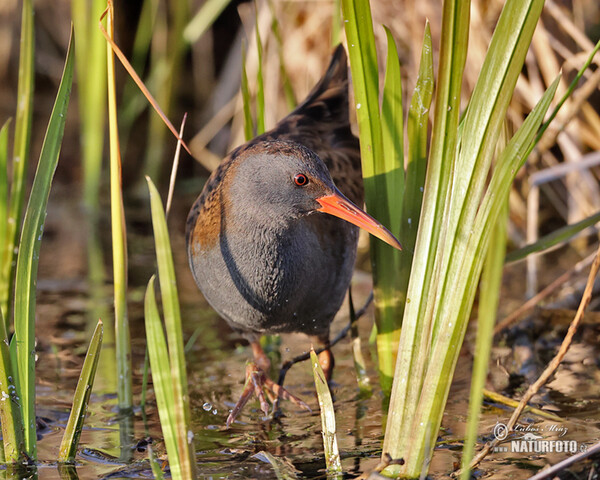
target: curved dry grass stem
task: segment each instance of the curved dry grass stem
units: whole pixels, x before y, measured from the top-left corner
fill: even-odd
[[[519,417],[531,399],[550,378],[558,368],[565,356],[571,344],[578,327],[591,300],[595,279],[600,268],[600,246],[599,246],[594,258],[583,295],[576,314],[565,336],[557,353],[540,376],[528,389],[523,396],[518,406],[513,413],[507,424],[506,428],[509,433],[512,430]],[[475,457],[470,465],[471,469],[478,465],[499,441],[496,439],[491,442],[486,443],[484,447]],[[457,476],[460,472],[455,473]]]
[[[107,7],[102,14],[99,21],[99,27],[106,40],[110,45],[114,53],[144,95],[165,124],[188,153],[192,155],[191,151],[161,108],[132,66],[129,62],[124,54],[113,40],[108,34],[102,23],[102,21],[108,13],[112,1],[108,0]]]
[[[533,297],[527,301],[511,314],[506,317],[495,326],[494,331],[494,335],[499,333],[520,319],[523,315],[537,306],[542,301],[563,285],[576,274],[580,272],[590,264],[594,259],[596,254],[594,253],[579,262],[571,269],[556,279]]]

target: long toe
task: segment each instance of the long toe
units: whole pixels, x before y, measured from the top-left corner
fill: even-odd
[[[246,379],[243,391],[238,401],[230,413],[226,421],[226,427],[229,428],[254,393],[259,400],[262,411],[267,415],[269,414],[269,406],[265,394],[265,389],[269,398],[275,407],[278,398],[290,401],[297,406],[308,411],[312,411],[308,405],[302,400],[292,394],[269,378],[263,370],[254,362],[248,362],[246,369]]]

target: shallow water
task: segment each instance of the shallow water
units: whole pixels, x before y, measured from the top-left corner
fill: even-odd
[[[54,463],[91,329],[89,325],[92,315],[104,310],[110,319],[110,285],[93,299],[88,296],[81,265],[85,259],[76,229],[69,230],[69,225],[78,220],[72,206],[60,204],[49,217],[50,234],[43,244],[37,311],[38,333],[38,416],[48,422],[39,442],[38,479],[152,478],[145,439],[151,438],[153,447],[160,457],[165,454],[152,393],[144,417],[138,407],[131,418],[117,416],[112,344],[105,342],[76,467],[62,470]],[[252,353],[202,300],[187,270],[181,234],[175,228],[173,236],[186,340],[200,329],[187,355],[193,428],[200,478],[215,479],[279,478],[263,452],[272,454],[284,463],[290,475],[306,479],[325,478],[320,423],[311,369],[307,361],[292,367],[285,381],[288,389],[311,405],[311,414],[286,402],[282,403],[283,417],[273,422],[263,418],[256,401],[251,401],[229,431],[224,428],[225,420],[242,389],[245,362]],[[577,443],[577,448],[595,443],[600,437],[599,324],[592,321],[584,325],[563,365],[550,384],[533,402],[550,406],[564,421],[557,423],[526,414],[520,419],[521,434],[513,434],[498,452],[491,453],[475,473],[477,477],[522,479],[569,456],[563,453],[515,453],[510,440],[532,432],[542,440],[566,440]],[[374,392],[369,398],[358,395],[349,340],[344,340],[334,347],[336,362],[333,389],[342,465],[348,479],[373,470],[380,458],[382,437],[382,395],[378,389],[373,352],[367,343],[372,321],[372,310],[359,323]],[[489,380],[496,389],[515,398],[539,374],[560,343],[566,327],[546,325],[543,319],[532,322],[534,333],[522,332],[520,336],[504,337],[497,346]],[[461,441],[465,428],[471,361],[468,347],[461,354],[430,473],[431,478],[444,478],[460,464]],[[145,345],[142,315],[143,287],[153,270],[152,242],[147,227],[133,228],[129,238],[132,243],[129,304],[132,338],[135,399],[139,404]],[[501,405],[486,403],[480,423],[481,442],[492,438],[495,424],[508,422],[511,410]],[[306,336],[285,336],[281,351],[284,361],[310,347]],[[355,277],[353,294],[357,305],[362,303],[370,290],[369,275],[359,272]],[[593,462],[573,466],[572,470],[587,479]],[[346,306],[334,322],[333,332],[339,331],[347,322]],[[0,478],[25,478],[10,472],[0,470]],[[51,229],[60,222],[61,229]]]

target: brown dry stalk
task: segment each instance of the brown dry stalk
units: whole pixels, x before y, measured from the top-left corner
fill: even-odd
[[[593,289],[595,279],[600,268],[600,245],[597,251],[590,271],[582,298],[575,316],[569,327],[569,328],[557,353],[537,380],[528,389],[522,398],[518,406],[513,413],[506,426],[506,431],[510,432],[513,428],[522,412],[530,400],[549,379],[554,373],[561,363],[565,356],[572,342],[573,337],[584,315],[585,311],[591,300]],[[499,441],[495,438],[492,442],[488,442],[484,447],[476,456],[470,464],[471,469],[478,465]]]
[[[494,329],[494,336],[518,320],[523,315],[538,305],[543,300],[550,295],[571,278],[571,277],[580,272],[592,262],[597,253],[593,253],[579,262],[570,270],[566,272],[555,280],[533,297],[527,301],[520,307],[497,324]]]
[[[159,105],[129,62],[124,54],[108,34],[102,24],[102,21],[108,13],[112,4],[112,0],[108,0],[107,7],[99,19],[99,27],[106,40],[111,46],[112,50],[131,77],[165,124],[188,153],[193,156],[190,150],[173,125],[161,109]]]

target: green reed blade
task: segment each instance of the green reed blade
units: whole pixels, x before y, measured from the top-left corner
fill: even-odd
[[[140,12],[131,54],[130,62],[134,71],[139,72],[141,76],[145,69],[150,55],[152,39],[155,32],[156,21],[160,4],[158,0],[144,0]],[[140,116],[148,108],[148,102],[133,79],[129,75],[124,84],[119,113],[120,131],[123,151],[126,151],[131,135],[131,129]],[[154,92],[154,86],[157,82],[156,79],[159,75],[158,68],[153,68],[145,78],[145,83],[150,90]]]
[[[24,0],[22,10],[18,83],[18,89],[16,103],[16,118],[13,150],[12,177],[9,207],[7,221],[6,243],[0,244],[0,308],[4,313],[6,323],[10,322],[11,299],[13,295],[15,262],[17,254],[16,250],[22,219],[29,158],[33,105],[34,75],[34,57],[35,41],[33,0]]]
[[[279,62],[281,81],[287,106],[290,111],[294,109],[297,105],[297,101],[294,93],[289,75],[285,66],[282,36],[273,0],[269,0],[268,4],[272,14],[271,31],[276,40]]]
[[[331,45],[334,46],[338,44],[342,41],[341,32],[342,21],[341,8],[341,0],[334,0],[332,7],[332,13],[331,36]]]
[[[200,10],[196,13],[190,22],[186,26],[183,32],[183,38],[189,43],[194,43],[199,40],[202,35],[206,32],[230,2],[230,0],[207,0],[202,6]]]
[[[462,131],[458,126],[458,111],[440,131],[436,129],[439,119],[438,114],[450,113],[459,108],[460,84],[455,84],[456,90],[449,98],[446,79],[458,73],[444,68],[444,60],[448,54],[460,58],[459,74],[464,64],[469,15],[468,3],[459,4],[448,1],[444,3],[444,29],[457,33],[456,41],[445,44],[443,32],[438,94],[430,161],[422,216],[419,228],[414,262],[404,320],[400,354],[383,449],[394,457],[403,456],[406,460],[406,466],[393,468],[390,472],[412,476],[419,475],[424,463],[429,461],[441,421],[450,383],[464,335],[491,229],[487,222],[495,222],[499,211],[481,210],[480,203],[492,156],[509,101],[541,10],[542,1],[508,0],[499,20],[465,117]],[[444,206],[434,217],[427,216],[434,210],[429,206],[430,184],[437,157],[442,152],[451,162],[440,184],[447,184],[443,189],[433,191]],[[507,184],[490,186],[486,194],[496,199],[505,197],[499,192],[509,187],[513,177],[504,177]],[[444,248],[432,249],[428,239],[435,237],[436,230]],[[456,141],[461,130],[462,134],[459,151]],[[495,170],[502,171],[505,165],[499,162]],[[449,101],[440,103],[440,92]],[[435,275],[429,270],[435,263]],[[445,137],[441,140],[435,135],[441,133]],[[514,158],[503,162],[514,164]],[[455,140],[448,145],[448,136]],[[484,211],[489,217],[480,217]]]
[[[547,111],[558,85],[558,79],[556,79],[499,156],[487,190],[484,196],[472,229],[474,234],[469,237],[465,257],[453,269],[450,280],[454,286],[454,300],[446,305],[445,318],[463,320],[463,322],[445,322],[439,335],[452,345],[461,345],[467,321],[469,317],[475,296],[481,270],[492,232],[504,204],[498,198],[507,198],[514,178],[534,146],[536,134]],[[412,425],[426,421],[425,413],[429,410],[435,412],[436,418],[429,416],[431,423],[419,428],[415,428],[411,435],[411,447],[424,448],[418,444],[425,437],[437,434],[457,357],[457,351],[445,348],[441,341],[433,346],[429,368],[425,378],[421,404],[415,415]],[[410,469],[414,472],[421,468],[417,459]]]
[[[426,314],[433,282],[435,259],[442,230],[447,193],[458,140],[457,131],[459,120],[460,95],[468,35],[469,2],[465,0],[455,2],[446,0],[443,5],[443,14],[434,120],[423,200],[403,320],[398,357],[383,450],[397,459],[400,451],[404,457],[410,431],[407,426],[414,415],[420,393],[426,353],[429,348],[429,333],[431,316]],[[410,145],[409,150],[419,147]],[[401,428],[408,428],[402,433]]]
[[[261,451],[251,457],[253,458],[259,458],[262,460],[266,460],[271,465],[278,480],[298,480],[298,476],[299,472],[290,461],[285,458],[276,457],[267,451]]]
[[[316,353],[312,348],[310,353],[315,385],[320,409],[321,417],[325,459],[328,478],[343,478],[342,469],[337,442],[335,414],[331,394],[323,371],[319,363]]]
[[[256,134],[259,135],[265,132],[265,109],[264,86],[263,72],[262,68],[263,58],[263,48],[258,21],[258,9],[256,1],[255,4],[255,31],[257,50],[257,60],[258,64],[257,73],[256,113]]]
[[[427,147],[429,115],[434,88],[433,51],[430,27],[427,21],[425,28],[421,53],[419,72],[409,108],[407,124],[408,152],[402,219],[399,239],[408,254],[402,257],[403,276],[408,277],[412,260],[411,254],[414,250],[421,209],[427,164]],[[406,277],[406,287],[409,281]]]
[[[147,344],[152,372],[152,378],[161,426],[170,466],[171,474],[174,479],[182,478],[177,439],[177,432],[175,414],[175,406],[174,391],[172,385],[169,355],[154,291],[155,274],[148,283],[145,296],[144,309]]]
[[[388,45],[384,87],[382,96],[381,115],[381,126],[384,157],[383,161],[384,167],[383,172],[377,172],[385,175],[387,197],[386,201],[389,212],[388,216],[389,220],[388,227],[395,236],[399,237],[402,207],[404,194],[404,130],[401,73],[399,59],[395,41],[391,32],[388,28],[384,26]],[[399,252],[392,248],[389,252]],[[398,262],[394,262],[395,270]]]
[[[245,140],[248,141],[254,137],[254,127],[251,112],[251,104],[248,80],[246,70],[247,45],[243,40],[242,45],[242,60],[241,83],[241,91],[243,104],[244,122],[244,128]]]
[[[11,119],[8,119],[4,124],[0,130],[0,259],[2,258],[3,248],[6,244],[7,238],[7,231],[8,207],[9,199],[8,194],[9,190],[8,185],[8,133]],[[2,303],[0,300],[0,313],[4,312]],[[3,276],[0,272],[0,278]]]
[[[180,466],[183,478],[188,479],[196,478],[196,469],[193,436],[191,434],[189,403],[183,336],[181,322],[180,308],[173,260],[168,230],[163,206],[159,193],[149,177],[146,177],[150,194],[150,199],[160,286],[165,325],[168,343],[169,362],[170,368],[168,372],[171,379],[171,388],[173,392],[174,404],[174,419],[176,423],[176,437]],[[157,363],[151,372],[156,373]]]
[[[21,463],[26,460],[24,453],[24,436],[23,425],[15,383],[15,372],[8,345],[8,338],[2,313],[0,310],[0,394],[1,398],[0,405],[0,419],[2,431],[3,447],[2,451],[3,455],[3,462],[10,463]]]
[[[80,138],[83,167],[83,192],[86,215],[92,216],[91,220],[94,224],[97,220],[99,205],[98,200],[101,178],[106,110],[106,55],[105,42],[95,26],[106,5],[106,0],[94,0],[90,2],[82,0],[73,0],[72,5],[75,32],[77,37],[77,47],[76,52],[79,101],[81,131]]]
[[[185,54],[189,45],[184,41],[183,32],[189,15],[187,2],[181,1],[166,2],[168,9],[168,24],[157,22],[155,28],[164,26],[165,30],[166,45],[156,41],[152,43],[152,54],[151,58],[152,68],[165,72],[161,75],[157,86],[158,90],[156,98],[167,116],[172,109],[176,92],[182,75],[182,67]],[[156,115],[150,115],[149,120],[149,133],[144,170],[146,175],[158,179],[160,174],[164,158],[165,137],[167,133],[162,119]]]
[[[433,51],[430,27],[427,21],[424,32],[419,71],[408,113],[407,126],[408,150],[403,205],[399,235],[399,239],[403,246],[405,254],[401,255],[399,270],[399,300],[401,304],[401,316],[403,315],[407,293],[422,203],[427,166],[429,113],[434,90]]]
[[[59,452],[58,461],[65,463],[74,463],[75,457],[84,422],[98,364],[102,344],[103,334],[103,325],[101,320],[99,320],[93,333],[78,381],[73,400],[73,404],[61,443]]]
[[[21,403],[25,433],[25,450],[30,458],[36,459],[35,383],[35,317],[37,272],[39,255],[48,199],[52,181],[57,164],[63,135],[73,76],[74,53],[73,42],[73,28],[72,30],[64,68],[54,106],[49,121],[24,219],[17,261],[15,285],[15,340],[17,344],[17,389]]]
[[[469,480],[470,474],[469,466],[474,452],[479,424],[481,407],[483,400],[485,383],[487,375],[493,337],[493,333],[499,300],[506,247],[508,212],[508,197],[506,197],[502,211],[498,218],[486,256],[481,277],[476,340],[470,394],[467,426],[463,447],[461,480]]]
[[[398,59],[394,42],[389,42],[387,78],[384,90],[384,110],[380,117],[378,67],[370,8],[368,0],[342,0],[342,9],[349,53],[360,138],[360,145],[366,204],[370,214],[389,227],[393,217],[396,225],[401,212],[402,185],[391,185],[390,177],[397,182],[403,177],[402,152],[398,149],[402,143],[397,134],[399,121],[401,126],[402,110]],[[400,299],[397,293],[398,286],[399,254],[389,246],[375,239],[370,239],[374,286],[377,329],[377,341],[380,381],[383,391],[389,393],[391,387],[400,326]],[[386,139],[385,148],[393,150],[389,152],[384,150],[384,134]],[[392,203],[400,199],[400,204]]]
[[[544,236],[537,241],[533,243],[512,251],[505,256],[505,263],[515,262],[524,259],[530,254],[542,252],[562,243],[566,242],[582,231],[589,227],[594,225],[600,221],[600,211],[574,224],[564,226]]]
[[[114,56],[110,45],[107,41],[107,66],[108,110],[110,154],[110,193],[111,215],[111,232],[113,263],[115,334],[116,341],[117,385],[118,406],[121,412],[131,412],[133,403],[132,388],[132,378],[130,332],[127,314],[127,302],[126,298],[127,282],[127,246],[121,180],[121,162],[117,113]],[[114,39],[114,19],[113,6],[110,2],[106,19],[106,29],[110,37]]]

